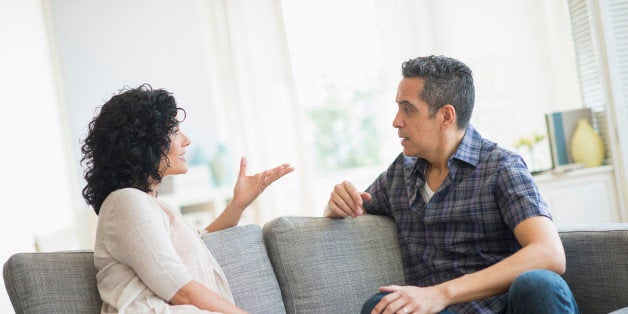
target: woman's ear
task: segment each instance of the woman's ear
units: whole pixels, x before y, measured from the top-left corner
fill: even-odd
[[[455,108],[451,105],[449,104],[445,104],[441,109],[441,126],[442,130],[444,130],[453,126],[453,127],[457,127],[456,116],[456,112]]]

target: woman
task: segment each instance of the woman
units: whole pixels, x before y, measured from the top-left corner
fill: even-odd
[[[137,88],[124,91],[114,96],[102,106],[99,114],[89,123],[89,131],[82,147],[86,184],[83,195],[87,203],[92,206],[99,217],[94,254],[99,293],[103,301],[102,313],[153,313],[191,312],[206,313],[210,311],[229,313],[243,313],[244,311],[235,306],[231,292],[221,269],[201,239],[199,233],[184,221],[178,212],[156,198],[160,182],[167,175],[183,174],[187,172],[185,153],[190,140],[179,128],[178,112],[185,114],[183,109],[177,107],[174,97],[169,92],[160,89],[154,90],[147,84]],[[287,164],[250,176],[246,175],[246,159],[242,158],[233,198],[219,217],[206,228],[208,233],[237,225],[245,208],[270,184],[295,169]]]

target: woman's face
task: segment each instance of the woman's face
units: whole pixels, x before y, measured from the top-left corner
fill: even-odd
[[[166,169],[163,172],[163,177],[170,175],[183,174],[188,171],[188,167],[184,156],[186,152],[186,148],[191,142],[187,136],[181,131],[177,125],[170,136],[171,141],[167,155],[168,165],[165,160],[162,160],[161,169]]]

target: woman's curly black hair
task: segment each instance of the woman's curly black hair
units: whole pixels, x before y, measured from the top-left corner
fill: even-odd
[[[153,90],[150,85],[145,84],[135,88],[122,90],[108,101],[100,108],[100,112],[89,124],[89,130],[81,149],[83,156],[80,162],[85,166],[84,177],[87,183],[81,192],[87,203],[91,205],[97,215],[105,198],[112,192],[118,189],[132,187],[147,192],[151,192],[151,185],[161,181],[160,165],[161,159],[166,160],[170,142],[170,135],[179,123],[177,117],[179,110],[185,115],[185,111],[177,106],[174,98],[168,91],[161,89]]]

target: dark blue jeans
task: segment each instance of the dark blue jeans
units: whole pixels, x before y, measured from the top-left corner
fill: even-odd
[[[560,275],[550,271],[544,270],[535,270],[522,273],[512,284],[508,292],[508,302],[504,313],[508,314],[531,313],[543,314],[546,313],[580,313],[575,300],[567,284]],[[375,306],[387,293],[380,292],[368,299],[363,306],[361,313],[366,314],[370,313]],[[455,312],[444,310],[440,314],[450,314]]]

